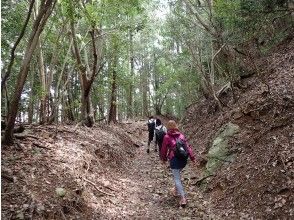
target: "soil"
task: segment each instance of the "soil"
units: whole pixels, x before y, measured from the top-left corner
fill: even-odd
[[[171,190],[173,186],[172,177],[168,168],[161,163],[157,152],[152,148],[150,154],[146,154],[147,127],[144,121],[135,121],[113,126],[104,126],[88,129],[83,127],[65,126],[31,126],[26,128],[26,133],[19,137],[16,145],[11,148],[5,147],[2,151],[2,219],[181,219],[209,219],[210,213],[208,212],[209,202],[204,199],[202,194],[194,183],[197,178],[197,168],[187,165],[182,177],[188,195],[188,206],[184,208],[179,208],[179,198],[172,195]],[[67,191],[64,197],[57,196],[56,188],[62,188]]]
[[[17,143],[12,147],[2,146],[1,163],[1,197],[2,219],[292,219],[294,214],[294,114],[294,43],[291,41],[278,48],[269,56],[257,60],[259,73],[231,85],[233,90],[226,90],[218,95],[225,106],[221,112],[213,101],[204,99],[189,107],[180,127],[197,153],[201,166],[195,167],[189,164],[181,174],[187,195],[188,205],[185,209],[178,206],[179,198],[170,194],[173,184],[170,171],[160,163],[157,151],[146,154],[147,130],[146,121],[131,121],[115,125],[102,125],[91,128],[61,125],[43,126],[26,126],[25,131],[17,136]],[[241,131],[230,140],[230,151],[234,156],[234,161],[219,168],[215,174],[200,182],[204,170],[206,155],[219,128],[229,122],[238,124]],[[58,195],[56,191],[66,192]],[[162,118],[165,123],[169,118]]]
[[[272,52],[270,56],[257,60],[259,74],[241,80],[233,85],[233,90],[228,90],[220,95],[220,100],[227,105],[220,112],[213,101],[202,100],[196,105],[190,107],[186,116],[183,120],[183,129],[202,158],[206,159],[207,152],[219,128],[224,124],[231,122],[239,125],[241,131],[230,140],[230,152],[235,156],[235,160],[230,164],[220,167],[214,176],[206,179],[207,181],[205,198],[209,197],[216,215],[224,219],[293,219],[294,214],[294,118],[294,43],[292,38],[290,41],[283,44]]]

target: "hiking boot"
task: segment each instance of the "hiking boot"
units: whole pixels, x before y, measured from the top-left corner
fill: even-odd
[[[180,201],[180,206],[183,208],[185,208],[187,204],[186,198],[184,197],[182,197]]]
[[[148,148],[147,151],[148,155],[150,151]]]
[[[171,192],[174,197],[180,196],[179,195],[176,188],[175,187],[171,189]]]

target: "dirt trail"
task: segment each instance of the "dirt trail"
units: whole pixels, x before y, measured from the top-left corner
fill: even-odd
[[[153,150],[148,155],[146,151],[147,129],[144,121],[138,121],[114,126],[103,126],[90,129],[82,127],[78,128],[71,126],[32,126],[27,128],[25,133],[16,146],[3,148],[1,158],[2,170],[1,197],[2,219],[90,219],[208,219],[218,219],[211,214],[209,203],[194,184],[198,178],[197,170],[188,164],[183,173],[182,177],[188,199],[188,207],[184,209],[178,207],[178,199],[172,196],[170,189],[174,186],[170,171],[160,163],[158,153]],[[58,196],[55,190],[59,188],[63,188],[66,192],[65,196]]]
[[[113,197],[111,200],[116,200],[116,204],[120,206],[121,212],[114,211],[116,214],[115,219],[123,218],[132,219],[208,219],[208,202],[203,200],[203,197],[197,188],[191,184],[193,183],[197,177],[195,170],[191,165],[187,165],[182,176],[188,198],[188,207],[184,209],[178,207],[178,198],[172,196],[170,190],[173,186],[173,181],[170,171],[161,164],[159,160],[158,152],[154,152],[153,147],[149,155],[146,152],[146,145],[137,149],[137,152],[130,169],[116,178],[120,179],[118,187],[122,190],[115,199]],[[143,143],[147,138],[147,134],[142,134],[139,140]]]

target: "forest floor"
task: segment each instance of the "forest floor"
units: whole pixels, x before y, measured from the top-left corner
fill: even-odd
[[[182,122],[182,128],[192,145],[196,147],[199,155],[209,160],[209,151],[215,142],[218,133],[226,124],[231,123],[239,127],[239,132],[231,137],[227,154],[233,159],[229,161],[224,161],[215,174],[206,179],[206,198],[210,197],[213,209],[218,209],[218,216],[224,219],[293,219],[294,213],[294,42],[293,37],[287,39],[278,46],[272,49],[268,55],[255,60],[256,66],[254,72],[259,70],[259,74],[248,76],[233,84],[231,88],[219,94],[219,99],[225,104],[223,110],[219,111],[215,102],[203,99],[187,109],[186,115]]]
[[[73,126],[30,126],[25,133],[19,136],[16,145],[11,148],[2,148],[2,219],[209,219],[212,215],[209,210],[209,202],[204,199],[201,193],[194,183],[198,177],[195,168],[188,165],[183,173],[183,181],[186,188],[188,199],[188,207],[180,208],[178,204],[179,200],[170,193],[173,186],[172,177],[169,169],[160,163],[158,153],[153,151],[153,145],[150,154],[146,154],[147,127],[144,120],[115,126],[103,126],[90,129],[81,127],[77,128]],[[59,196],[56,192],[57,188],[65,191],[65,196]]]
[[[207,178],[204,185],[198,186],[198,180],[202,177],[205,164],[197,168],[187,165],[182,176],[188,199],[188,207],[179,209],[178,200],[170,194],[173,183],[170,171],[160,163],[157,152],[146,153],[147,131],[146,120],[131,121],[115,125],[97,125],[92,128],[78,127],[70,125],[61,125],[41,126],[33,125],[27,126],[25,132],[18,134],[16,144],[11,147],[2,146],[1,163],[1,197],[2,219],[293,219],[294,213],[294,80],[294,41],[292,39],[279,47],[269,55],[256,61],[260,73],[243,79],[218,96],[225,105],[221,112],[213,101],[203,99],[188,108],[180,127],[192,145],[196,153],[205,159],[212,144],[222,126],[231,123],[238,125],[240,129],[238,133],[232,136],[229,141],[229,154],[235,158],[219,167],[216,173]]]

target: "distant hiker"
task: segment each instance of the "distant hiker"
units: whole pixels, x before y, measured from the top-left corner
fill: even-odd
[[[147,124],[148,126],[148,133],[149,131],[148,140],[147,153],[151,152],[150,151],[150,145],[154,138],[154,132],[156,124],[156,121],[154,117],[152,116],[150,116]]]
[[[160,153],[160,157],[164,164],[168,159],[169,161],[171,170],[172,170],[173,177],[175,184],[174,194],[177,195],[178,193],[181,197],[180,202],[180,206],[185,207],[187,203],[184,189],[181,180],[180,173],[185,166],[186,166],[188,157],[195,163],[195,158],[192,149],[188,144],[186,140],[184,135],[180,132],[175,121],[171,120],[167,124],[167,133],[164,137],[162,147]]]
[[[160,149],[161,150],[164,137],[167,132],[167,131],[166,127],[162,124],[160,119],[156,119],[155,136],[155,151],[157,151],[157,145],[160,153]]]

